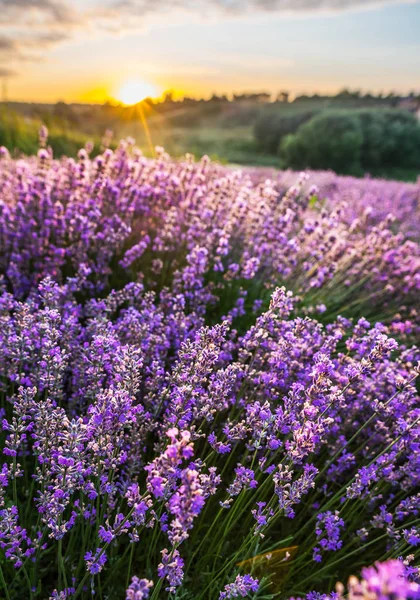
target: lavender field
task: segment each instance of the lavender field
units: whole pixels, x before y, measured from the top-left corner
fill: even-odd
[[[0,372],[2,461],[0,467],[0,598],[7,600],[41,599],[216,600],[236,598],[330,600],[400,600],[420,598],[420,349],[420,185],[343,177],[328,173],[297,173],[223,167],[206,158],[173,160],[159,147],[153,159],[143,157],[130,138],[92,158],[89,143],[74,158],[53,159],[43,127],[37,156],[13,159],[7,148],[0,147]]]

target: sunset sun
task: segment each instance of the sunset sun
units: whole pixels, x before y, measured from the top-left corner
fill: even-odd
[[[142,80],[131,80],[126,82],[121,86],[116,95],[117,99],[127,105],[132,105],[142,101],[143,100],[148,97],[156,97],[159,93],[155,85]]]

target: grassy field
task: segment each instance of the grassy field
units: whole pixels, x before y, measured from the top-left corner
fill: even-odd
[[[278,158],[260,151],[254,139],[252,126],[235,125],[228,127],[208,121],[202,125],[191,127],[174,126],[163,121],[152,121],[146,125],[139,120],[120,124],[113,128],[114,140],[129,136],[133,137],[146,156],[152,156],[155,146],[162,146],[172,155],[176,157],[181,156],[188,152],[200,156],[206,154],[223,164],[230,163],[276,167],[280,167]],[[4,110],[0,114],[0,144],[10,148],[15,156],[22,154],[28,155],[36,152],[38,147],[38,130],[42,123],[39,119],[25,118]],[[83,147],[88,138],[94,142],[96,151],[99,150],[101,138],[98,134],[75,129],[65,124],[49,126],[49,143],[53,149],[55,156],[76,156],[78,148]]]
[[[151,155],[153,146],[163,146],[167,152],[174,156],[181,156],[188,152],[198,156],[207,155],[223,164],[232,163],[262,166],[279,167],[279,159],[275,156],[260,151],[253,137],[253,127],[237,125],[227,128],[217,124],[207,122],[203,126],[190,128],[182,127],[174,127],[170,128],[151,126],[149,131],[152,148],[148,142],[148,138],[140,124],[132,129],[132,134],[146,155]],[[124,138],[125,130],[120,133]]]

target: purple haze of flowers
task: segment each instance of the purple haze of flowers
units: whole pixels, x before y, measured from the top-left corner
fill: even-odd
[[[305,596],[305,600],[418,600],[420,597],[420,585],[410,580],[407,572],[407,568],[401,560],[389,560],[385,562],[378,562],[373,566],[362,569],[362,575],[360,579],[352,575],[348,580],[347,591],[341,583],[336,584],[337,592],[332,592],[329,594],[324,594],[316,591],[310,592]],[[295,598],[293,597],[288,600],[304,600],[301,598]]]
[[[374,566],[362,569],[362,577],[360,581],[353,577],[349,581],[349,600],[355,600],[358,598],[368,598],[374,600],[395,600],[416,599],[420,598],[420,588],[419,584],[409,581],[405,575],[405,568],[402,562],[398,560],[390,560],[383,563],[376,563]]]

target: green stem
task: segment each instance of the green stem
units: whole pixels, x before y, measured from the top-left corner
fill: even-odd
[[[126,585],[126,589],[128,588],[130,581],[131,571],[133,558],[135,542],[131,542],[131,546],[130,553],[129,561],[127,571]]]
[[[68,585],[65,567],[63,556],[62,547],[62,539],[61,537],[58,541],[58,552],[59,574],[59,587],[61,587],[61,579],[63,579],[65,588],[67,589]]]
[[[4,590],[6,598],[6,600],[11,600],[10,597],[8,589],[4,576],[3,571],[1,565],[0,566],[0,581]]]
[[[25,567],[23,569],[24,576],[26,580],[28,586],[29,598],[31,600],[32,600],[33,596],[32,589],[32,585],[29,577]]]
[[[157,600],[159,596],[158,595],[163,583],[163,579],[161,578],[160,578],[155,588],[154,589],[151,597],[150,600]]]

